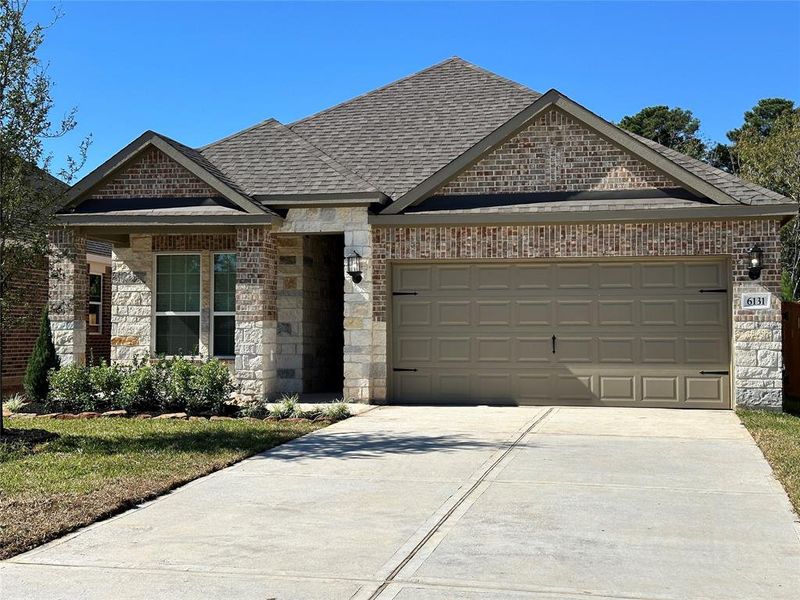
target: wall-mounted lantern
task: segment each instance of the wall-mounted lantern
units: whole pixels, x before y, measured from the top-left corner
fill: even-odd
[[[748,250],[748,273],[751,280],[756,280],[760,278],[761,273],[763,266],[763,251],[759,245],[755,244]]]
[[[346,257],[346,266],[348,275],[352,278],[353,283],[357,284],[362,281],[362,277],[361,256],[356,252],[354,250],[352,254]]]

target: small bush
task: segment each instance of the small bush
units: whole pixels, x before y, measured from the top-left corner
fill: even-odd
[[[90,368],[76,363],[72,363],[58,370],[51,371],[49,379],[50,392],[45,406],[48,410],[66,412],[80,412],[94,409],[95,402],[90,373]]]
[[[273,406],[270,412],[270,416],[277,419],[297,418],[301,412],[298,406],[299,398],[298,394],[288,395],[284,394],[279,402]]]
[[[341,401],[337,401],[325,407],[322,411],[323,417],[331,421],[339,421],[350,417],[351,413],[349,408],[345,402]]]
[[[27,404],[26,398],[21,394],[17,393],[4,400],[3,405],[6,409],[12,413],[16,413],[20,412]]]
[[[224,414],[230,396],[236,389],[227,366],[219,360],[213,359],[205,362],[196,367],[190,381],[191,392],[187,398],[186,412],[190,414],[209,413],[216,415]]]
[[[198,369],[197,365],[182,357],[177,357],[169,360],[162,359],[157,362],[155,366],[159,373],[160,380],[164,383],[164,388],[161,393],[161,409],[166,412],[186,412],[189,405],[193,403],[193,397],[196,393],[193,384],[193,379]]]
[[[269,417],[271,413],[268,400],[266,399],[260,399],[254,398],[244,402],[240,407],[239,412],[240,416],[259,419],[263,419]]]
[[[59,368],[60,362],[54,346],[47,307],[45,306],[42,315],[39,333],[27,365],[24,377],[23,386],[27,397],[34,401],[43,401],[48,398],[49,388],[49,374],[51,370]]]
[[[89,378],[92,389],[92,394],[93,402],[92,410],[100,412],[107,410],[116,409],[120,407],[124,404],[123,399],[122,389],[125,378],[128,374],[126,369],[118,365],[110,365],[103,361],[98,365],[89,369]]]
[[[145,362],[141,362],[134,366],[122,383],[121,394],[121,407],[131,412],[152,412],[159,411],[162,403],[163,381],[161,370],[157,365],[152,365]]]

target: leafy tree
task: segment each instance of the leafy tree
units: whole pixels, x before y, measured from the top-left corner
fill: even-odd
[[[52,24],[27,24],[24,13],[26,5],[25,0],[0,0],[0,347],[12,320],[8,315],[8,307],[30,305],[31,299],[20,292],[18,282],[26,277],[27,268],[49,254],[48,231],[54,224],[54,212],[63,200],[64,187],[50,174],[52,159],[44,150],[44,141],[50,138],[62,136],[76,127],[74,108],[61,119],[52,119],[53,101],[51,97],[52,82],[43,63],[37,55],[46,31]],[[66,166],[57,173],[61,180],[69,183],[84,162],[89,142],[88,138],[79,145],[77,158],[67,157]],[[0,353],[0,389],[2,389],[2,353]],[[0,435],[3,426],[0,415]]]
[[[622,128],[631,132],[650,139],[684,154],[702,160],[706,154],[706,145],[698,136],[700,122],[690,111],[676,107],[672,108],[662,105],[644,108],[634,115],[623,117],[618,124]]]
[[[800,111],[791,100],[780,98],[766,98],[760,100],[752,109],[745,112],[742,126],[728,131],[726,135],[731,144],[718,143],[709,154],[709,162],[714,166],[730,173],[739,173],[739,158],[736,152],[737,143],[744,135],[750,140],[757,138],[766,138],[770,136],[780,119],[789,113]]]
[[[770,124],[768,136],[762,135],[764,129],[756,127],[741,129],[736,141],[735,152],[742,177],[775,191],[796,201],[800,210],[800,110],[788,110]],[[791,293],[791,299],[800,300],[800,217],[795,217],[782,229],[783,255],[782,262],[790,281],[786,287]]]
[[[47,307],[42,312],[40,331],[31,355],[28,361],[23,384],[28,399],[36,401],[43,401],[47,399],[49,388],[48,376],[51,369],[56,369],[61,365],[54,346]]]

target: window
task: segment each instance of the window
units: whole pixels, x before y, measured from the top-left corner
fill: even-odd
[[[235,295],[236,273],[236,254],[214,254],[213,269],[212,328],[213,334],[212,348],[214,356],[223,357],[231,357],[235,355],[234,337],[235,327]]]
[[[102,306],[103,276],[100,274],[89,274],[89,295],[88,318],[88,329],[89,333],[94,334],[102,333]]]
[[[157,255],[156,260],[156,299],[155,350],[157,354],[174,355],[190,355],[199,353],[200,308],[200,255],[192,254],[177,254],[173,255]]]

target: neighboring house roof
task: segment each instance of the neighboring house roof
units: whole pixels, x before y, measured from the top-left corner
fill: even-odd
[[[200,154],[218,167],[225,174],[239,183],[248,195],[255,197],[289,196],[305,194],[357,194],[368,193],[374,196],[379,194],[378,189],[274,119],[270,119],[259,124],[200,149]]]
[[[392,201],[381,212],[387,216],[409,210],[433,195],[438,188],[519,131],[545,110],[560,109],[636,158],[664,173],[698,199],[675,198],[656,203],[642,197],[640,209],[667,204],[680,209],[704,199],[733,206],[794,204],[789,199],[646,139],[625,131],[585,109],[556,90],[542,94],[455,57],[286,126],[273,118],[196,150],[155,132],[147,132],[72,188],[69,195],[76,202],[149,143],[166,152],[248,214],[293,206],[303,199],[312,202],[341,202],[359,199],[365,203]],[[527,203],[516,200],[514,211],[556,211],[557,204],[546,206],[538,201]],[[563,210],[602,210],[608,203],[589,202]],[[495,204],[488,212],[500,212]]]

